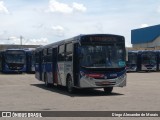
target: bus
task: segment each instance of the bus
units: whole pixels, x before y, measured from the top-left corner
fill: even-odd
[[[39,80],[44,81],[46,86],[50,85],[50,84],[54,85],[58,85],[65,86],[70,94],[71,93],[75,92],[75,88],[83,89],[84,88],[103,88],[105,93],[111,93],[114,87],[122,87],[126,86],[126,59],[125,38],[119,35],[105,34],[88,34],[86,35],[81,35],[68,39],[57,42],[37,48],[35,51],[36,62],[35,67],[35,77]]]
[[[35,73],[35,48],[30,48],[26,49],[26,72],[29,73]]]
[[[128,60],[126,64],[127,72],[129,72],[138,71],[138,66],[137,68],[138,64],[138,51],[128,51]]]
[[[133,71],[156,71],[158,70],[157,55],[158,53],[156,51],[152,50],[143,50],[139,51],[129,51],[128,54],[127,69],[128,72]]]
[[[25,50],[19,49],[9,49],[5,50],[1,52],[0,53],[0,64],[1,72],[8,73],[12,73],[16,72],[21,73],[26,71],[26,54]]]
[[[141,62],[140,66],[140,70],[145,71],[157,71],[157,56],[155,51],[151,50],[143,50],[145,51],[140,51],[139,55],[140,53],[140,64]]]
[[[157,50],[155,51],[157,55],[157,71],[160,71],[160,50]]]
[[[3,53],[3,51],[0,51],[0,73],[2,70],[2,66],[3,62],[2,64],[3,60],[1,59],[3,59],[2,55]]]

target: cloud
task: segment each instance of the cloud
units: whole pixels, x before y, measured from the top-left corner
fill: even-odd
[[[21,43],[20,38],[15,36],[10,36],[8,39],[7,45],[8,44],[19,44],[20,46]]]
[[[40,29],[44,27],[44,24],[37,24],[39,25],[34,25],[31,27],[35,28]]]
[[[44,45],[49,43],[49,40],[46,38],[32,39],[26,39],[22,37],[22,45]],[[5,43],[10,44],[15,44],[20,45],[21,43],[20,37],[12,36],[5,40],[5,42]],[[4,42],[1,42],[1,44],[4,43]],[[7,43],[6,41],[7,39]]]
[[[5,6],[3,1],[0,1],[0,15],[1,13],[5,14],[9,14],[9,12],[7,8]]]
[[[56,0],[50,0],[49,3],[49,7],[47,11],[48,12],[55,12],[67,14],[73,13],[74,11],[85,12],[87,9],[84,5],[79,3],[73,2],[72,5],[71,5],[64,3],[59,2]]]
[[[73,4],[73,8],[78,11],[84,12],[88,9],[82,4],[81,4],[74,2]]]
[[[96,23],[95,28],[97,29],[95,30],[101,33],[103,33],[104,32],[102,23]]]
[[[64,36],[65,32],[65,30],[62,26],[58,25],[56,26],[52,26],[51,28],[56,36],[60,36],[58,37]]]
[[[46,38],[40,38],[38,39],[30,39],[28,40],[23,44],[28,45],[45,45],[49,43],[49,40]]]
[[[68,4],[57,2],[59,1],[54,0],[50,0],[49,3],[49,10],[50,12],[54,12],[67,13],[72,13],[73,12],[73,8],[71,8]]]
[[[147,24],[141,24],[140,28],[144,28],[150,26]]]
[[[157,12],[160,13],[160,5],[157,9]]]

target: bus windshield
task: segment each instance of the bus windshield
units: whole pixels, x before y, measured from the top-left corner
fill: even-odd
[[[128,60],[127,64],[136,64],[137,62],[137,54],[135,53],[129,53],[128,56]]]
[[[34,65],[35,63],[35,55],[32,55],[32,57],[31,64]]]
[[[5,59],[7,63],[21,63],[22,64],[23,63],[24,65],[25,61],[25,52],[21,51],[7,51],[5,55]]]
[[[84,45],[80,47],[81,54],[79,55],[81,56],[80,59],[80,64],[82,67],[97,68],[118,68],[125,67],[125,50],[124,46],[120,45],[111,44],[109,45]]]
[[[142,56],[142,64],[156,64],[156,54],[152,53],[143,53]]]

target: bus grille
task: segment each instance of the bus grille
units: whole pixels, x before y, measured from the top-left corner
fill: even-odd
[[[96,82],[94,83],[98,86],[100,86],[113,85],[115,85],[117,83],[115,82],[103,81],[101,82]]]
[[[21,64],[12,63],[8,64],[9,69],[14,70],[19,70],[23,69],[24,64]]]

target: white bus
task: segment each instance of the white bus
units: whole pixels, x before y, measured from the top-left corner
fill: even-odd
[[[35,75],[38,80],[44,81],[46,86],[50,85],[48,84],[66,86],[69,93],[73,93],[76,88],[103,88],[106,93],[111,93],[114,87],[122,87],[126,86],[126,67],[125,58],[126,60],[125,40],[123,36],[107,34],[91,34],[87,35],[81,35],[68,39],[37,48],[35,52],[36,61],[35,70]]]

